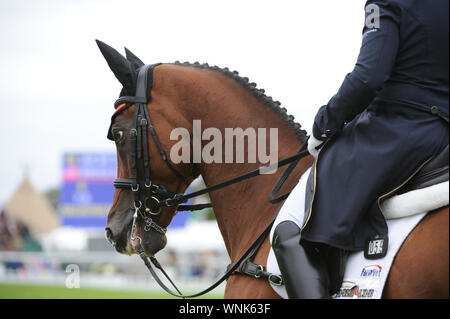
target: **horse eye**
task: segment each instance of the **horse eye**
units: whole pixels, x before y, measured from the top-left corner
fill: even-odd
[[[122,130],[118,130],[113,132],[114,139],[117,143],[118,142],[122,139],[123,135],[124,135]]]

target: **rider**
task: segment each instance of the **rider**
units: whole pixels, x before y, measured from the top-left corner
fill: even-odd
[[[439,153],[448,145],[449,85],[449,0],[374,0],[366,2],[366,18],[359,57],[353,71],[346,76],[339,90],[326,105],[322,106],[316,115],[308,148],[316,160],[311,172],[315,190],[313,196],[312,209],[305,212],[305,223],[292,221],[287,215],[299,214],[299,203],[305,202],[294,190],[280,210],[273,231],[272,244],[286,287],[289,298],[327,298],[338,290],[341,284],[346,257],[350,251],[362,251],[367,240],[376,236],[385,237],[389,231],[378,204],[378,198],[401,185],[426,161]]]

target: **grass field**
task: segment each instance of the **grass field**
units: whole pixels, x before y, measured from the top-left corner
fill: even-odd
[[[171,299],[176,298],[166,293],[135,291],[121,291],[105,289],[75,288],[70,289],[63,286],[32,285],[22,284],[6,284],[0,283],[0,299]],[[223,297],[222,295],[214,294],[207,294],[204,298],[214,299]]]

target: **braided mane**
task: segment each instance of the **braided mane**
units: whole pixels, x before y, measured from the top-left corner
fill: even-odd
[[[257,84],[253,82],[249,82],[249,77],[241,77],[237,71],[230,71],[229,68],[221,68],[217,66],[211,66],[207,63],[201,64],[198,62],[193,63],[186,62],[182,63],[178,61],[175,61],[174,65],[188,66],[207,69],[219,72],[234,80],[240,84],[249,91],[256,97],[260,100],[280,117],[295,133],[300,140],[304,143],[307,139],[307,132],[301,129],[301,125],[294,121],[294,116],[288,114],[286,108],[282,107],[280,101],[274,101],[271,97],[266,95],[264,89],[257,88]]]

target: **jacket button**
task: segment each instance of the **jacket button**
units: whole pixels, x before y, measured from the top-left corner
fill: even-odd
[[[432,106],[430,110],[433,115],[437,115],[439,112],[439,110],[437,106]]]

